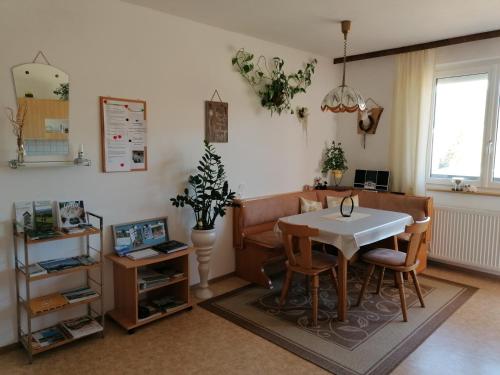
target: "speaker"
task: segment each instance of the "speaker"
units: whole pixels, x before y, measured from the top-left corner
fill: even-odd
[[[354,183],[354,187],[368,190],[385,191],[389,191],[390,173],[389,171],[363,170],[356,169]]]

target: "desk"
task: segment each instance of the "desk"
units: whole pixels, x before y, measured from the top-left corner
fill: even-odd
[[[342,217],[338,208],[327,209],[285,217],[279,220],[298,225],[305,225],[319,230],[319,236],[310,238],[315,241],[333,245],[339,250],[338,257],[339,268],[338,273],[339,284],[338,307],[338,317],[339,321],[345,321],[347,314],[347,276],[348,260],[358,251],[360,247],[404,232],[406,226],[413,223],[412,217],[404,213],[359,207],[355,208],[351,217],[347,218]]]

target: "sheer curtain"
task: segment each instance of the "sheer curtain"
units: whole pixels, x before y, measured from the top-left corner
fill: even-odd
[[[427,145],[429,127],[435,55],[435,50],[425,50],[396,56],[396,74],[391,129],[390,154],[390,167],[392,175],[392,189],[410,194],[425,195],[425,177]]]

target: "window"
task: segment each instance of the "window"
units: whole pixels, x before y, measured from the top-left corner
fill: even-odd
[[[499,109],[497,65],[492,65],[473,68],[469,66],[451,71],[438,70],[435,80],[434,89],[434,99],[430,137],[430,155],[428,173],[430,183],[450,183],[450,178],[455,176],[464,177],[470,183],[483,187],[500,187],[500,137],[496,137],[498,125]]]

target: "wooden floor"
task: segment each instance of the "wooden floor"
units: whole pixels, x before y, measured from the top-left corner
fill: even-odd
[[[191,312],[185,312],[137,330],[136,334],[128,335],[110,321],[105,339],[95,338],[85,339],[68,346],[38,356],[32,365],[27,365],[27,359],[23,351],[16,349],[0,355],[0,374],[72,374],[250,374],[327,374],[322,369],[239,327],[196,306]],[[393,373],[409,375],[438,374],[465,374],[500,375],[500,280],[431,266],[427,273],[439,277],[476,286],[481,289],[413,353],[401,363]],[[234,277],[214,283],[214,289],[218,294],[242,286],[246,283]]]

